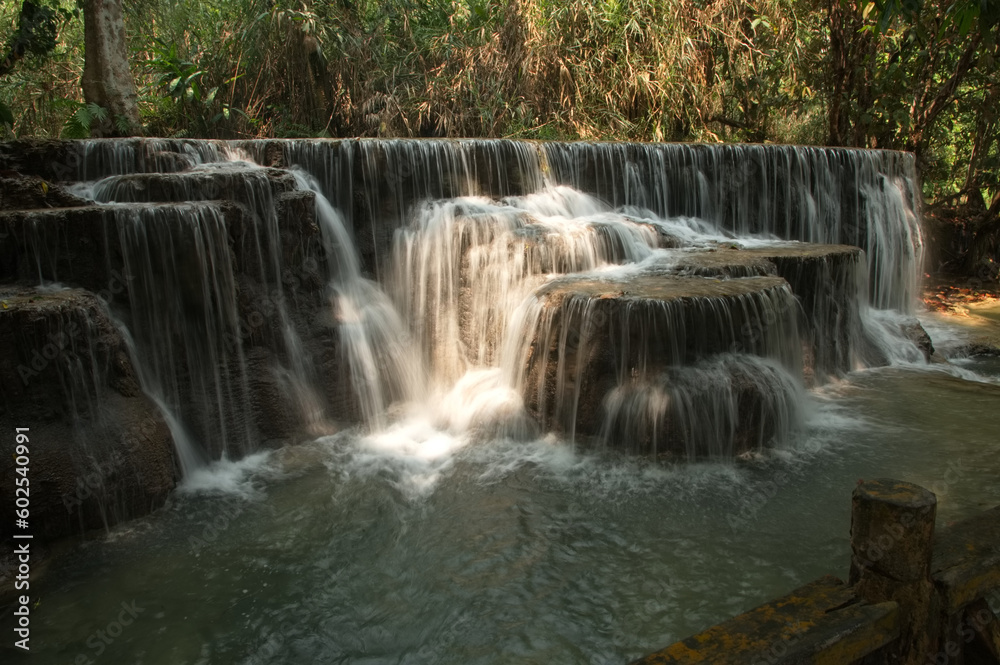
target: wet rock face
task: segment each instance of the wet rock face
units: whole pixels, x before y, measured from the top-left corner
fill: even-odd
[[[294,191],[295,187],[294,179],[289,172],[275,169],[248,169],[235,167],[170,173],[150,173],[115,176],[100,182],[94,192],[98,200],[120,202],[170,202],[227,200],[240,202],[252,208],[260,197]]]
[[[78,179],[77,166],[80,161],[80,144],[76,142],[46,139],[24,139],[0,143],[0,170],[26,175],[37,176],[50,181],[72,181]]]
[[[917,319],[913,318],[906,321],[903,326],[903,331],[906,337],[913,341],[923,355],[926,362],[930,362],[935,350],[933,343],[929,335]]]
[[[649,379],[627,381],[613,388],[604,398],[601,405],[602,421],[600,439],[603,444],[639,454],[670,459],[729,459],[787,440],[793,428],[800,423],[798,403],[802,387],[777,364],[749,356],[727,354],[689,366],[669,368]]]
[[[0,286],[0,345],[7,350],[0,360],[0,427],[12,433],[16,427],[29,428],[31,507],[31,533],[43,540],[111,525],[144,514],[161,505],[176,482],[171,435],[157,407],[142,393],[124,341],[95,295],[74,289],[47,290]],[[13,519],[14,460],[8,456],[0,458],[0,498],[5,516],[2,528],[5,541]]]
[[[211,141],[172,139],[133,139],[64,140],[36,139],[21,139],[0,143],[0,169],[41,177],[51,181],[73,181],[92,180],[116,174],[133,173],[170,173],[183,170],[219,154],[219,143]]]
[[[672,236],[649,215],[695,217],[724,236],[752,232],[831,242],[862,242],[869,235],[864,210],[882,205],[883,189],[913,170],[907,155],[769,146],[742,147],[543,144],[512,141],[204,141],[132,139],[123,141],[21,142],[0,145],[0,169],[59,181],[100,180],[93,196],[114,206],[85,205],[24,175],[12,210],[0,210],[0,283],[58,282],[96,293],[127,323],[146,357],[166,347],[159,370],[180,386],[173,396],[195,438],[209,442],[211,457],[227,450],[224,432],[239,432],[236,443],[275,445],[311,432],[310,409],[355,422],[362,407],[353,391],[328,282],[339,271],[316,217],[314,194],[300,190],[289,167],[301,165],[316,178],[353,233],[361,274],[389,279],[393,242],[427,206],[452,205],[468,220],[469,237],[454,243],[454,323],[429,325],[429,339],[457,329],[458,369],[498,363],[512,305],[483,286],[490,281],[509,286],[486,268],[485,250],[529,267],[517,302],[553,275],[594,268],[580,258],[597,247],[601,263],[639,263],[652,248],[681,248],[691,240],[680,224]],[[524,330],[520,383],[526,406],[542,427],[644,452],[726,457],[763,446],[790,426],[790,392],[800,389],[774,373],[796,382],[804,369],[818,379],[850,370],[861,347],[858,279],[865,276],[864,254],[856,246],[795,244],[749,249],[726,243],[681,254],[679,261],[630,280],[558,280],[536,292],[541,310],[535,330]],[[493,214],[540,190],[543,179],[567,184],[601,199],[591,208],[615,207],[614,219],[567,205],[569,217],[587,219],[588,243],[544,229],[546,212],[531,213],[499,243],[493,238],[468,239],[483,230],[475,214]],[[303,397],[287,379],[292,357],[300,346],[309,366],[301,369],[319,393]],[[873,247],[889,258],[918,250],[916,241],[890,247],[880,239]],[[239,162],[218,163],[230,153],[251,155],[263,168]],[[622,231],[644,236],[641,255]],[[897,213],[909,211],[907,193],[900,191]],[[425,283],[409,269],[394,277]],[[427,254],[441,255],[441,246],[432,243]]]
[[[913,155],[898,152],[767,145],[732,145],[593,143],[533,143],[503,140],[312,140],[204,141],[173,139],[128,139],[77,141],[13,141],[0,145],[0,168],[57,181],[93,180],[111,175],[178,171],[200,162],[217,160],[226,149],[242,149],[269,167],[303,166],[314,175],[353,229],[365,272],[381,276],[392,232],[406,224],[409,207],[422,200],[471,195],[499,198],[536,191],[543,171],[555,184],[567,184],[616,206],[650,210],[662,217],[701,217],[731,232],[770,234],[791,240],[856,245],[866,250],[872,277],[872,294],[875,305],[908,308],[913,285],[903,284],[916,274],[923,246],[918,227],[919,209]]]
[[[0,211],[0,232],[6,239],[0,250],[5,257],[0,280],[23,284],[54,282],[86,289],[108,304],[120,318],[134,328],[137,324],[183,352],[168,364],[176,370],[181,388],[180,401],[206,412],[189,420],[190,431],[212,445],[226,445],[207,423],[214,422],[229,432],[246,432],[237,445],[250,448],[250,437],[276,444],[308,435],[296,397],[275,373],[287,359],[284,346],[285,325],[293,326],[307,351],[325,371],[335,371],[330,380],[324,380],[319,407],[348,419],[357,411],[342,367],[326,289],[329,267],[315,213],[314,193],[294,190],[291,176],[257,169],[257,187],[228,188],[224,185],[236,176],[160,176],[169,184],[153,185],[154,176],[133,176],[123,181],[149,184],[141,189],[126,188],[119,193],[178,197],[189,187],[203,195],[227,195],[237,200],[161,203],[133,203],[60,209]],[[219,344],[206,352],[215,362],[189,364],[190,340],[206,340],[210,334],[184,333],[184,326],[214,330]],[[220,411],[217,398],[197,392],[207,383],[222,381],[224,394],[234,396]],[[231,301],[232,311],[220,320],[206,314],[224,307]],[[177,315],[165,317],[163,325],[150,323],[168,309]],[[218,457],[222,448],[208,451]]]
[[[520,383],[527,408],[546,431],[552,429],[583,438],[601,436],[605,442],[644,452],[675,452],[693,457],[744,451],[767,442],[776,428],[753,416],[765,396],[755,386],[755,371],[742,367],[720,368],[717,389],[726,396],[712,395],[710,400],[721,399],[727,412],[718,436],[691,430],[691,423],[713,420],[695,412],[682,401],[706,402],[690,390],[679,393],[673,390],[685,381],[678,375],[682,367],[707,358],[747,354],[771,359],[785,370],[801,374],[801,360],[798,354],[797,305],[785,282],[776,276],[725,280],[683,277],[646,276],[620,281],[561,280],[543,289],[536,333],[521,353],[527,362]],[[688,449],[696,439],[705,442],[700,450]],[[737,410],[747,416],[740,421]]]
[[[864,277],[864,256],[860,249],[852,246],[791,243],[786,245],[745,249],[728,247],[690,252],[670,269],[676,273],[709,276],[734,277],[754,275],[776,275],[786,280],[800,302],[800,329],[803,335],[806,370],[812,380],[820,382],[827,377],[840,375],[853,369],[859,356],[878,364],[875,359],[868,357],[869,349],[862,332],[861,312]]]
[[[58,208],[87,205],[86,200],[69,193],[62,186],[46,181],[38,176],[23,176],[9,170],[5,175],[0,175],[0,210],[13,210],[43,208]]]
[[[126,284],[112,285],[107,269],[108,248],[113,254],[116,241],[110,246],[105,242],[108,237],[106,230],[114,219],[114,212],[104,207],[90,205],[80,207],[48,209],[0,211],[0,234],[6,239],[0,246],[0,251],[6,259],[0,267],[0,279],[28,284],[36,284],[43,280],[77,285],[97,293],[107,290],[116,292]]]

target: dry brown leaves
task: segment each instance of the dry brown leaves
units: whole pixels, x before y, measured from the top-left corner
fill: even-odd
[[[994,284],[980,284],[972,283],[965,285],[957,285],[936,280],[926,283],[921,300],[929,310],[963,316],[968,316],[968,307],[973,304],[992,302],[1000,300],[1000,285]]]

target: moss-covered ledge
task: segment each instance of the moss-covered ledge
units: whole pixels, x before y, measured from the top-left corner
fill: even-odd
[[[934,549],[932,563],[932,577],[943,602],[942,610],[950,614],[957,612],[967,605],[983,597],[993,590],[1000,589],[1000,506],[942,529]]]
[[[847,584],[832,576],[825,576],[778,599],[769,602],[637,661],[634,665],[661,665],[683,663],[701,663],[717,665],[799,663],[850,663],[876,651],[897,638],[899,634],[899,614],[897,603],[866,604]]]

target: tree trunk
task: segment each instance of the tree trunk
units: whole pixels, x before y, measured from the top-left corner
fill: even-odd
[[[845,86],[848,73],[847,61],[846,30],[844,25],[843,10],[837,0],[828,0],[827,7],[830,35],[830,80],[832,89],[828,111],[828,132],[827,145],[840,146],[844,145],[844,138],[846,131],[845,113],[842,106],[845,93]]]
[[[140,131],[135,84],[129,68],[125,32],[120,0],[84,0],[83,7],[85,26],[85,66],[81,82],[86,102],[96,104],[108,110],[108,118],[99,125],[90,127],[93,135],[102,136],[136,135]]]

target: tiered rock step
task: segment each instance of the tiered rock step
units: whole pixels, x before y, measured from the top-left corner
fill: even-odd
[[[459,324],[468,361],[474,365],[498,363],[497,348],[503,341],[505,326],[517,303],[500,303],[483,296],[514,283],[524,286],[523,294],[546,282],[551,275],[577,273],[602,264],[623,264],[642,259],[654,248],[674,248],[682,242],[657,224],[612,212],[598,213],[587,219],[576,219],[564,225],[544,220],[526,211],[482,203],[474,205],[456,204],[451,231],[453,237],[443,240],[450,245],[448,250],[437,248],[441,256],[461,255],[457,273]],[[489,316],[482,315],[485,309],[493,310]]]
[[[609,442],[658,453],[670,452],[691,456],[734,453],[760,447],[780,425],[737,414],[736,430],[728,441],[709,443],[697,450],[697,432],[667,423],[645,442],[617,441],[636,427],[627,426],[620,432],[608,432],[608,395],[626,393],[626,400],[647,399],[633,394],[635,390],[669,393],[670,387],[686,381],[676,373],[700,361],[745,356],[768,358],[793,374],[802,371],[798,352],[797,303],[786,281],[776,276],[723,279],[640,274],[634,277],[608,280],[565,278],[546,285],[537,293],[541,310],[534,334],[523,353],[526,363],[522,382],[526,406],[546,429],[554,429],[585,437],[603,436]],[[770,376],[760,383],[752,376],[757,370],[728,359],[714,369],[728,392],[727,401],[746,416],[772,398],[764,394],[785,388],[772,385],[781,371],[769,371]],[[653,419],[670,421],[670,409],[663,407]]]
[[[78,206],[87,205],[88,201],[70,193],[63,188],[52,184],[37,176],[23,176],[9,173],[0,177],[0,210],[13,210]]]
[[[5,350],[0,362],[0,426],[13,433],[16,427],[29,427],[32,486],[43,491],[32,492],[31,515],[35,538],[47,539],[80,530],[103,528],[150,511],[163,503],[176,482],[171,435],[158,409],[142,392],[124,340],[95,295],[79,289],[47,289],[0,285],[0,347]],[[0,456],[0,477],[13,479],[14,455]],[[12,511],[14,482],[0,486],[0,498]],[[13,517],[0,525],[0,534],[7,538]]]
[[[258,205],[268,203],[260,200],[260,196],[273,196],[294,191],[296,186],[294,177],[288,172],[280,169],[249,167],[235,163],[219,167],[203,168],[175,173],[143,173],[127,175],[116,175],[99,182],[95,193],[98,200],[109,202],[157,202],[213,200],[224,200],[237,201],[254,208]]]
[[[419,201],[475,195],[497,199],[534,192],[541,184],[538,147],[531,143],[506,140],[402,140],[350,139],[315,140],[273,139],[242,141],[215,141],[172,139],[110,139],[77,141],[17,140],[0,144],[0,169],[40,176],[52,182],[76,182],[126,174],[158,174],[179,172],[201,162],[218,161],[226,149],[244,150],[259,164],[280,169],[295,165],[305,166],[317,178],[353,233],[364,272],[381,276],[386,267],[386,254],[396,230],[405,225],[410,207]]]
[[[845,245],[790,242],[760,247],[741,247],[734,245],[722,244],[714,248],[696,249],[680,254],[679,259],[672,267],[677,273],[716,277],[735,277],[777,274],[790,281],[805,271],[818,269],[819,264],[835,264],[845,271],[856,266],[862,255],[862,250],[856,246]]]
[[[875,278],[870,285],[878,306],[905,307],[915,293],[905,293],[910,270],[919,253],[915,215],[917,195],[913,155],[888,151],[765,145],[728,145],[528,142],[505,140],[382,140],[378,139],[211,141],[168,139],[110,139],[79,141],[14,141],[0,144],[0,168],[61,182],[91,180],[116,174],[179,171],[200,161],[216,160],[227,150],[245,150],[260,164],[276,167],[302,166],[315,175],[354,233],[364,271],[380,275],[394,231],[406,224],[408,211],[415,202],[476,194],[498,199],[538,191],[543,174],[553,183],[569,185],[617,207],[642,207],[661,217],[697,217],[736,233],[767,233],[793,239],[848,243],[866,248],[872,274],[895,270],[891,285]],[[900,215],[906,238],[869,227],[868,216]],[[906,269],[886,266],[900,258]]]
[[[326,292],[328,261],[316,219],[313,192],[294,191],[290,174],[281,172],[279,177],[267,177],[272,184],[275,238],[248,205],[231,201],[156,202],[0,211],[0,281],[25,285],[52,282],[84,289],[105,301],[126,321],[137,314],[131,309],[132,289],[147,287],[157,265],[181,277],[177,287],[184,304],[184,322],[198,326],[207,312],[221,306],[204,287],[206,280],[227,280],[232,284],[238,327],[225,333],[225,357],[217,358],[224,376],[237,387],[241,380],[234,372],[245,365],[254,422],[249,425],[263,441],[277,443],[308,434],[297,409],[276,378],[275,367],[284,362],[283,322],[277,311],[282,302],[315,365],[327,412],[351,421],[358,411],[343,365],[335,324]],[[144,182],[147,186],[137,192],[177,199],[190,183],[216,185],[230,180],[199,174],[156,175],[124,178],[124,182]],[[154,247],[155,257],[132,256],[130,269],[124,244]],[[245,413],[221,413],[222,420],[242,423]],[[218,195],[237,198],[248,189],[222,189]],[[269,256],[274,239],[278,244],[277,264]],[[223,261],[204,262],[208,249]],[[205,436],[206,445],[211,446],[215,437]],[[159,180],[175,184],[155,185]]]
[[[172,220],[178,230],[178,244],[174,249],[178,262],[195,260],[195,248],[189,246],[180,230],[193,218],[214,210],[220,213],[237,262],[236,270],[252,277],[255,282],[266,281],[260,273],[256,233],[259,223],[246,206],[228,201],[166,203],[122,203],[111,206],[90,204],[77,207],[0,210],[0,234],[5,240],[0,246],[0,280],[20,283],[59,282],[102,293],[110,289],[115,270],[123,271],[120,226],[127,223],[141,224]],[[283,264],[296,267],[296,280],[307,290],[321,289],[326,279],[320,272],[326,259],[314,213],[314,195],[310,192],[290,191],[278,195],[274,200]],[[112,293],[127,299],[128,280],[118,279],[123,283],[114,287]]]
[[[801,302],[801,324],[805,347],[806,369],[818,379],[851,371],[860,356],[872,363],[876,362],[862,337],[860,310],[866,270],[863,251],[854,246],[801,243],[789,243],[781,245],[741,249],[727,246],[681,254],[679,260],[663,270],[671,274],[735,277],[755,275],[776,275],[785,279]]]

